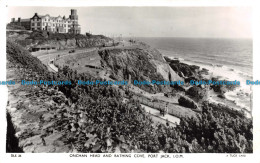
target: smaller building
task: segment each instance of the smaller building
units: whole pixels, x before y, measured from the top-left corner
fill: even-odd
[[[12,18],[11,23],[12,24],[20,26],[22,26],[27,30],[31,30],[31,20],[29,19],[21,19],[20,16],[16,22],[15,18]]]

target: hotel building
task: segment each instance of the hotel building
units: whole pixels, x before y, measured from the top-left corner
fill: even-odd
[[[71,13],[68,18],[59,16],[57,17],[53,17],[48,14],[44,15],[38,15],[36,12],[33,17],[28,19],[24,19],[18,18],[17,22],[14,17],[13,19],[12,17],[11,24],[19,25],[25,27],[25,29],[30,30],[43,30],[60,33],[68,33],[79,34],[81,30],[80,27],[80,25],[78,23],[78,19],[77,10],[73,9],[71,9]]]

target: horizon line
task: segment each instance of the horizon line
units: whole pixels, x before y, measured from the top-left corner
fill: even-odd
[[[196,38],[194,39],[198,38],[205,39],[210,39],[214,38],[215,39],[253,39],[253,37],[194,37],[190,36],[192,37],[184,36],[138,36],[130,37],[132,36],[127,36],[125,37],[121,37],[124,38]],[[106,36],[109,37],[111,36]]]

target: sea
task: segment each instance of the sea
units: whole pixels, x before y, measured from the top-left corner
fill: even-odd
[[[236,80],[240,82],[241,86],[235,91],[227,93],[226,97],[230,100],[236,101],[236,104],[249,109],[250,111],[250,99],[243,96],[241,97],[238,96],[241,92],[249,94],[251,98],[252,89],[246,84],[246,80],[253,80],[253,43],[252,39],[241,39],[199,38],[182,38],[160,37],[152,38],[154,37],[140,37],[134,39],[144,42],[153,47],[159,50],[162,54],[171,58],[179,59],[182,62],[193,65],[197,65],[202,68],[206,68],[211,72],[212,76],[219,77],[220,80],[224,79],[232,81]]]

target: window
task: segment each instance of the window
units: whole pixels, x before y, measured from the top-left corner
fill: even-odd
[[[37,23],[37,26],[40,26],[40,23]]]

